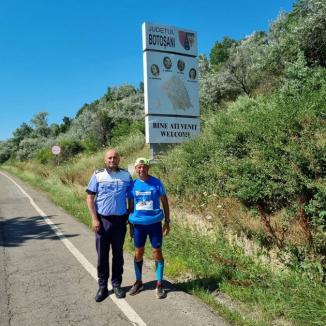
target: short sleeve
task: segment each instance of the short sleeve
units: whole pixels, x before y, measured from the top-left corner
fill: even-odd
[[[98,185],[95,173],[93,173],[93,174],[86,189],[86,192],[90,194],[96,194],[98,189],[97,190],[98,186]]]

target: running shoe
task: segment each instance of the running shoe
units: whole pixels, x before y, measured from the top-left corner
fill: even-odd
[[[129,295],[133,295],[131,296],[138,294],[142,289],[143,291],[143,285],[142,281],[136,281],[132,287],[129,291]]]
[[[166,292],[161,284],[157,286],[156,289],[156,296],[159,300],[160,299],[166,298],[167,295]]]

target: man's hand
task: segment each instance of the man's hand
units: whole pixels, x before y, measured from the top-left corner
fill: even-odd
[[[168,235],[170,231],[170,227],[169,223],[166,223],[166,221],[163,225],[163,235],[166,236]]]
[[[100,222],[98,217],[97,214],[94,201],[95,199],[95,195],[91,194],[87,194],[86,200],[90,215],[91,215],[92,221],[92,230],[95,232],[99,232],[100,228]]]
[[[92,230],[95,232],[99,232],[100,228],[100,223],[98,219],[92,219]]]

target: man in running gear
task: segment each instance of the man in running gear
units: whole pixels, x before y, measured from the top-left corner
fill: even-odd
[[[156,294],[157,298],[161,299],[166,297],[166,292],[162,285],[164,269],[164,260],[162,252],[162,242],[163,236],[169,235],[170,227],[170,216],[168,200],[163,183],[159,179],[149,175],[149,160],[145,158],[138,158],[134,165],[138,178],[134,180],[128,193],[130,214],[129,217],[130,229],[130,233],[134,240],[135,251],[134,266],[136,279],[135,283],[129,292],[130,295],[134,295],[140,292],[143,288],[142,279],[142,268],[145,243],[148,235],[151,243],[153,256],[155,260],[157,285],[156,286]],[[164,218],[164,224],[161,223]],[[161,202],[163,211],[160,206]]]

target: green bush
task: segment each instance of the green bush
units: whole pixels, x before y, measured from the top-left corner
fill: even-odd
[[[94,153],[98,151],[99,149],[99,148],[98,144],[91,139],[89,138],[87,138],[81,142],[82,147],[84,148],[86,152],[90,153]]]
[[[66,139],[61,141],[60,140],[59,144],[61,148],[61,152],[59,155],[59,160],[62,161],[66,161],[70,159],[76,155],[82,152],[83,152],[84,148],[81,142],[79,141]]]
[[[46,147],[47,148],[43,148],[38,151],[35,156],[35,159],[42,164],[47,164],[53,162],[54,162],[55,158],[53,152],[52,154],[51,149]]]
[[[140,132],[145,135],[145,127],[144,120],[139,121],[139,120],[134,121],[127,119],[118,119],[115,126],[112,130],[112,137],[111,141],[114,146],[120,142],[125,136],[129,136],[131,134],[135,134]]]
[[[50,147],[45,147],[40,149],[35,155],[35,159],[42,164],[50,164],[64,162],[71,159],[76,155],[82,152],[86,149],[90,151],[91,144],[88,142],[82,142],[75,140],[69,139],[65,139],[58,142],[58,144],[61,148],[61,153],[57,156],[53,154]]]
[[[319,253],[325,252],[325,236],[322,232],[326,227],[326,193],[325,188],[326,166],[326,130],[325,126],[326,110],[326,70],[322,68],[307,68],[300,59],[296,63],[288,67],[286,76],[280,89],[271,95],[254,98],[241,97],[226,110],[206,118],[205,127],[199,137],[176,147],[163,161],[159,172],[171,194],[186,197],[196,197],[203,201],[206,197],[214,194],[220,197],[232,197],[250,208],[259,210],[263,216],[271,216],[284,210],[283,216],[285,228],[295,220],[303,217],[311,235],[312,249]],[[283,245],[280,241],[276,244]]]

